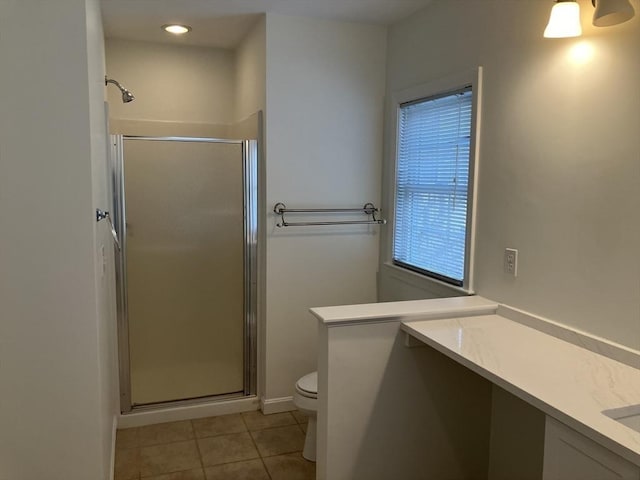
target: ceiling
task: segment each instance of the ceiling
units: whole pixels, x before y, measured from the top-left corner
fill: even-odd
[[[432,0],[101,0],[105,37],[155,42],[166,42],[222,48],[235,48],[255,23],[261,13],[270,12],[295,16],[308,16],[336,20],[388,25],[408,16],[425,7]],[[176,37],[161,31],[160,26],[169,23],[178,23],[187,24],[193,27],[193,31],[182,37]]]

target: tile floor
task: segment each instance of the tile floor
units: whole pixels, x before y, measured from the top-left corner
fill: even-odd
[[[306,428],[306,418],[300,412],[295,411],[269,415],[253,412],[166,423],[142,427],[118,430],[116,440],[115,480],[315,480],[315,463],[306,460],[301,456]]]

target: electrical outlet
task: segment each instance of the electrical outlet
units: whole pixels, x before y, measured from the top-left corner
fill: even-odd
[[[504,272],[517,278],[517,270],[518,250],[516,249],[506,248],[504,254]]]

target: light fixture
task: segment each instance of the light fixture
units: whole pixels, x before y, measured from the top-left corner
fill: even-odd
[[[593,25],[599,27],[603,27],[615,25],[625,22],[634,17],[635,12],[628,0],[592,0],[595,10],[593,17]]]
[[[544,37],[549,38],[557,38],[576,37],[581,35],[582,31],[580,23],[580,11],[577,0],[556,0],[551,12],[550,18],[547,26],[544,32]],[[590,0],[595,9],[592,22],[594,26],[601,27],[616,25],[627,21],[634,17],[635,12],[629,0]]]
[[[574,0],[557,0],[553,6],[547,27],[544,32],[544,38],[563,38],[580,36],[582,32],[580,21],[580,9],[578,3]]]
[[[164,31],[165,31],[169,33],[177,35],[181,35],[189,32],[193,29],[190,26],[178,24],[166,24],[161,27]]]

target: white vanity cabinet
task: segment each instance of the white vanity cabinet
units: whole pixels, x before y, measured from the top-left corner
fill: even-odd
[[[640,480],[640,468],[617,455],[590,439],[552,418],[547,415],[545,425],[544,459],[543,470],[543,480]]]
[[[318,480],[368,480],[444,478],[506,480],[640,480],[640,432],[614,416],[640,404],[640,355],[537,317],[476,297],[455,298],[318,308],[311,311],[320,321],[320,344],[318,370]]]

